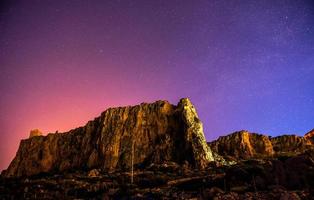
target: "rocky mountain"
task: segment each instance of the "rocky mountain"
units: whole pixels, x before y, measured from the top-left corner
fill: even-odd
[[[98,168],[106,171],[125,170],[130,169],[131,165],[141,167],[145,167],[155,163],[174,162],[180,164],[186,163],[196,168],[203,169],[213,160],[212,152],[206,143],[201,122],[194,107],[188,98],[183,98],[177,105],[173,105],[166,101],[158,101],[154,103],[144,103],[134,106],[111,108],[103,112],[100,116],[89,122],[84,126],[62,133],[49,134],[43,137],[38,130],[32,131],[29,139],[22,140],[16,155],[6,171],[1,174],[5,177],[11,177],[30,176],[45,172],[59,172],[76,169],[89,169]]]

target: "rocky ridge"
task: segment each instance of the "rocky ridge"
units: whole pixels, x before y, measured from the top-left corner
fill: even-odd
[[[195,109],[189,99],[186,98],[179,101],[178,105],[173,105],[166,101],[159,101],[150,104],[146,103],[142,103],[141,105],[115,108],[110,108],[105,111],[98,117],[93,120],[88,122],[85,126],[71,130],[65,133],[48,134],[47,136],[40,136],[37,131],[32,132],[29,139],[22,140],[16,156],[7,169],[2,174],[6,177],[15,177],[35,175],[41,173],[61,172],[72,169],[87,169],[99,168],[106,171],[125,170],[130,169],[132,162],[134,166],[143,167],[148,166],[151,164],[158,164],[171,161],[179,164],[186,163],[197,168],[202,169],[206,167],[209,162],[213,161],[213,157],[210,149],[207,145],[203,132],[202,124],[198,117]]]
[[[280,135],[282,136],[272,137],[270,139],[274,150],[277,154],[296,153],[300,153],[304,152],[309,149],[313,147],[313,144],[309,138],[295,135]]]
[[[264,156],[268,157],[273,155],[274,153],[271,142],[268,137],[263,135],[254,133],[250,133],[247,131],[239,131],[226,136],[221,136],[216,140],[212,142],[208,143],[211,149],[218,154],[225,157],[228,156],[234,157],[238,159],[246,159],[254,157],[259,157]]]
[[[255,133],[251,133],[243,130],[244,131],[238,131],[226,136],[221,136],[216,140],[208,143],[214,154],[217,154],[225,158],[238,160],[239,159],[264,158],[274,157],[288,154],[297,155],[303,153],[308,150],[314,148],[314,142],[311,140],[314,139],[308,135],[310,134],[305,135],[304,137],[295,135],[285,135],[274,137],[264,135]]]

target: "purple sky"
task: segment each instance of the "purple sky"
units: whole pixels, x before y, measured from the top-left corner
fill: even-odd
[[[6,168],[17,150],[20,139],[28,137],[30,129],[38,128],[46,132],[65,131],[84,124],[98,115],[108,107],[130,105],[164,99],[176,104],[181,97],[189,97],[195,105],[203,123],[207,140],[212,140],[220,136],[242,129],[272,135],[291,133],[302,135],[314,127],[314,2],[309,0],[261,1],[242,0],[164,1],[132,0],[128,1],[46,0],[10,0],[1,2],[0,19],[0,129],[0,170]]]

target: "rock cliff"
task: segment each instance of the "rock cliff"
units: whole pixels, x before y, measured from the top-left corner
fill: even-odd
[[[250,133],[247,131],[239,131],[226,136],[219,137],[217,140],[208,143],[213,152],[218,154],[226,158],[235,159],[265,158],[274,156],[287,155],[289,156],[296,155],[303,153],[306,151],[314,148],[313,137],[311,137],[311,131],[303,137],[295,135],[284,135],[275,137],[271,137],[264,135],[254,133]]]
[[[49,134],[45,136],[31,134],[30,138],[21,141],[19,148],[15,157],[7,169],[2,173],[6,177],[15,177],[35,175],[44,172],[58,172],[73,169],[88,169],[99,168],[108,171],[123,170],[127,170],[131,167],[132,153],[134,165],[144,167],[154,163],[163,163],[169,161],[180,164],[188,162],[192,166],[203,169],[209,162],[213,161],[212,153],[205,140],[201,123],[198,117],[195,109],[189,99],[186,98],[179,101],[178,105],[173,105],[166,101],[159,101],[150,104],[144,103],[134,106],[110,108],[103,112],[100,116],[89,122],[84,126],[62,133]]]
[[[225,156],[230,156],[239,159],[246,159],[254,157],[263,157],[272,156],[274,154],[271,142],[268,137],[263,135],[254,133],[250,133],[247,131],[238,131],[240,132],[235,132],[229,135],[220,137],[214,141],[209,143],[210,148],[215,152],[216,152],[220,155]]]
[[[270,139],[273,146],[274,151],[279,154],[290,153],[296,153],[294,154],[302,153],[310,148],[311,148],[312,144],[310,140],[305,137],[294,135],[281,135],[283,136],[273,137]]]

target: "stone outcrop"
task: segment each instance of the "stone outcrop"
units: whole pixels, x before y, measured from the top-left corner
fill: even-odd
[[[273,137],[270,139],[273,146],[274,151],[279,154],[287,153],[291,153],[295,154],[302,153],[307,150],[311,148],[312,144],[310,140],[305,137],[294,135],[281,135],[283,136]]]
[[[189,99],[186,98],[181,100],[179,104],[179,108],[182,112],[182,121],[183,119],[185,137],[183,141],[187,141],[188,145],[184,145],[189,148],[191,147],[193,158],[196,160],[192,162],[194,162],[198,168],[205,168],[208,163],[208,161],[214,161],[213,156],[211,151],[206,142],[203,131],[203,127],[201,122],[198,117],[198,116],[194,107],[189,100]],[[187,151],[191,151],[188,148]]]
[[[27,139],[21,141],[20,146],[14,159],[9,166],[2,174],[6,177],[14,176],[14,177],[35,175],[44,172],[52,172],[79,169],[92,169],[97,168],[108,171],[122,170],[126,170],[130,169],[133,157],[134,166],[143,167],[147,166],[153,163],[161,163],[171,161],[180,164],[188,162],[192,166],[203,169],[210,162],[214,160],[210,149],[207,145],[204,136],[202,126],[195,109],[189,99],[181,99],[178,105],[173,105],[166,101],[159,101],[150,104],[145,103],[135,106],[112,108],[107,109],[98,117],[93,120],[88,122],[85,126],[77,128],[65,133],[48,134],[47,136],[38,136]]]
[[[31,138],[37,136],[41,136],[42,134],[42,132],[38,129],[33,129],[35,130],[31,130],[30,133],[29,138]]]
[[[265,158],[275,156],[294,156],[305,152],[314,148],[314,144],[312,134],[312,132],[307,133],[304,137],[295,135],[283,135],[275,137],[271,137],[264,135],[254,133],[250,133],[247,131],[239,131],[226,136],[219,137],[218,140],[213,141],[208,143],[214,154],[222,155],[227,160],[231,160],[257,158]]]
[[[237,159],[247,159],[255,157],[268,157],[273,155],[274,153],[271,142],[268,136],[263,135],[254,133],[250,133],[247,131],[239,131],[226,136],[219,137],[218,139],[214,141],[209,143],[209,145],[213,152],[215,152],[222,156],[229,156],[233,157]]]

